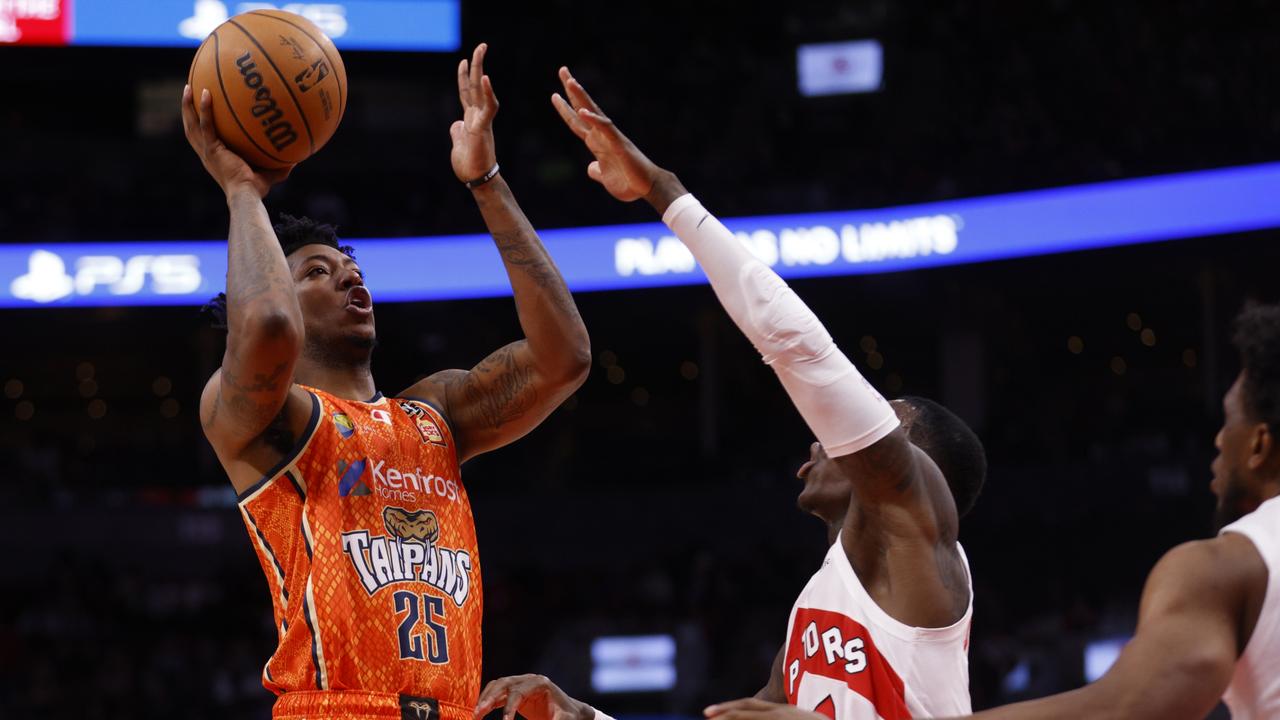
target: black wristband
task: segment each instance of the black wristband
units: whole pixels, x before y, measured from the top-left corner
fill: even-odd
[[[469,189],[474,189],[490,181],[499,174],[499,166],[496,162],[493,167],[481,177],[473,180],[464,182],[464,185]]]

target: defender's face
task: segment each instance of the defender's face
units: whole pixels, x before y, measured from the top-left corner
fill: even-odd
[[[814,442],[810,447],[810,459],[801,466],[797,472],[797,478],[803,482],[804,486],[797,499],[797,505],[802,511],[815,515],[829,523],[841,521],[846,513],[851,495],[851,487],[841,470],[825,452],[820,443]]]
[[[810,447],[810,459],[799,468],[796,476],[805,484],[796,502],[802,511],[818,516],[829,524],[842,522],[848,509],[852,494],[850,483],[857,479],[846,477],[843,470],[828,456],[819,442],[814,442]],[[913,409],[906,401],[894,400],[891,405],[901,422],[904,430],[908,428],[913,419]]]
[[[1219,529],[1253,510],[1256,504],[1250,500],[1254,493],[1250,490],[1252,470],[1249,465],[1253,450],[1252,446],[1258,423],[1250,419],[1244,405],[1243,388],[1245,375],[1242,371],[1223,399],[1224,419],[1223,425],[1215,437],[1215,445],[1219,453],[1210,465],[1213,477],[1210,486],[1218,501],[1215,513],[1215,523]]]
[[[308,339],[348,340],[371,345],[375,337],[375,328],[372,297],[364,282],[360,269],[354,260],[336,249],[320,244],[300,247],[287,257],[302,313]]]

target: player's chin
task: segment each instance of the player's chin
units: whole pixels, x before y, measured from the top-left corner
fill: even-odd
[[[376,329],[371,316],[366,322],[354,323],[345,329],[344,335],[349,342],[357,346],[371,348],[375,347],[377,343]]]
[[[816,494],[812,488],[806,483],[797,496],[796,501],[797,508],[805,513],[816,514],[817,503]]]

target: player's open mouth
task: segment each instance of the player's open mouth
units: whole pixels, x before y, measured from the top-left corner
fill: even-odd
[[[363,286],[355,286],[350,289],[347,295],[347,299],[346,310],[360,315],[368,315],[372,313],[373,309],[372,297],[367,288]]]

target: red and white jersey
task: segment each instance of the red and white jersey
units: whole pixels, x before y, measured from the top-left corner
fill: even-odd
[[[1232,679],[1223,697],[1234,720],[1257,720],[1280,717],[1280,496],[1262,503],[1256,510],[1222,529],[1221,533],[1233,532],[1243,535],[1253,543],[1268,569],[1268,581],[1263,603],[1249,642],[1237,662]]]
[[[913,628],[893,619],[873,601],[857,577],[838,537],[821,566],[800,594],[790,615],[782,677],[788,702],[806,710],[814,710],[834,720],[907,720],[911,718],[966,715],[971,713],[967,654],[972,608],[972,581],[969,577],[970,601],[963,618],[946,628]],[[968,563],[962,548],[957,545],[968,576]]]

